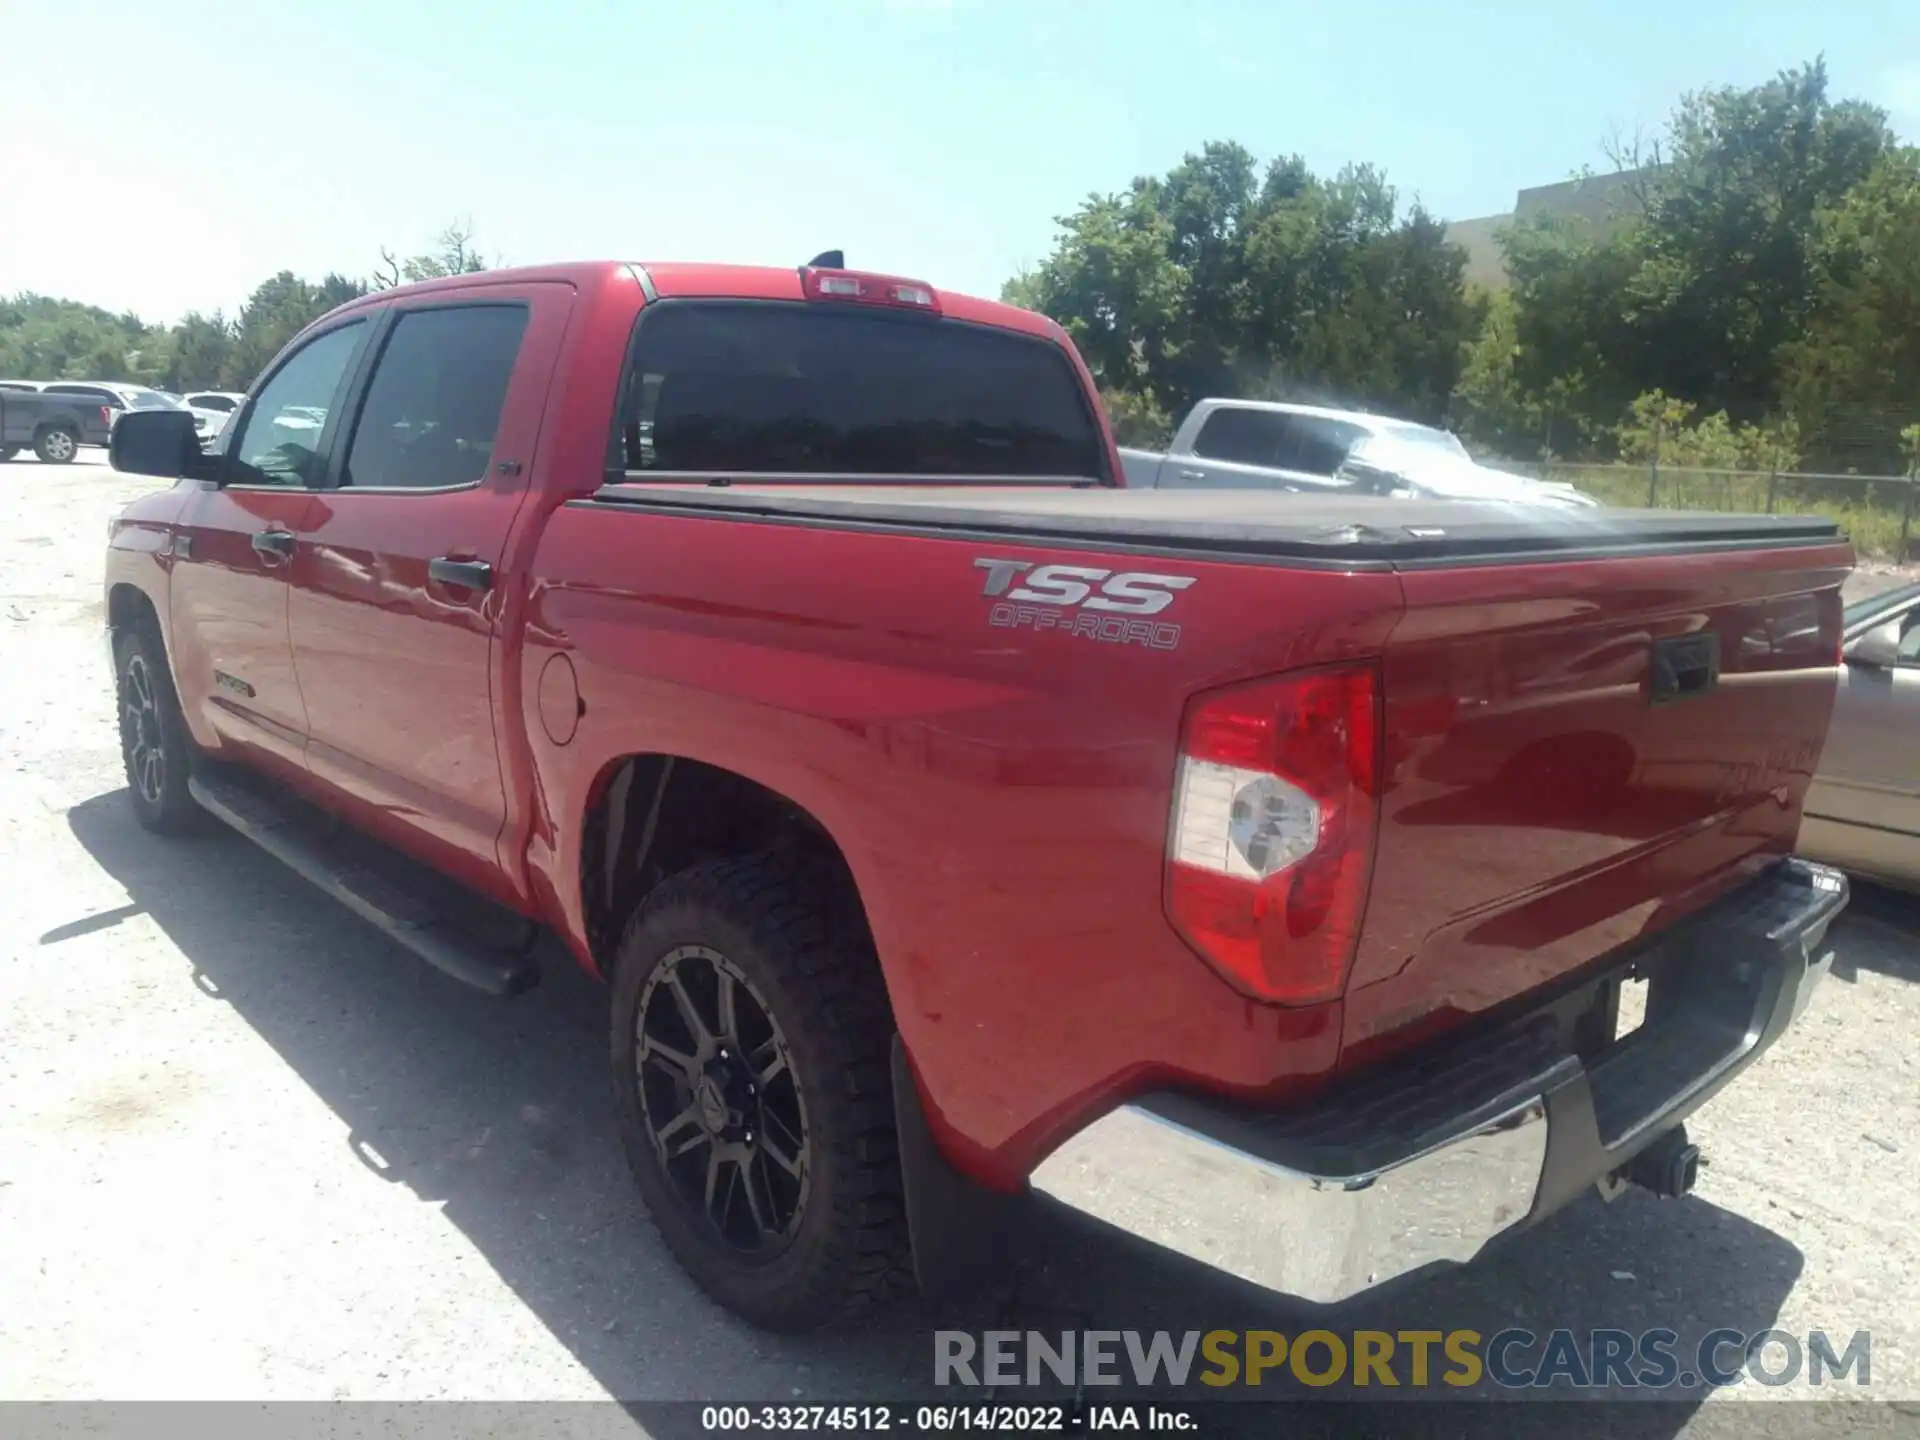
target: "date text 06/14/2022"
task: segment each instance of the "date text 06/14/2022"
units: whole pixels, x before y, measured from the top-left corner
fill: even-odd
[[[858,1433],[893,1433],[914,1434],[968,1432],[1023,1434],[1137,1430],[1170,1433],[1194,1433],[1200,1426],[1190,1409],[1162,1404],[1038,1405],[978,1404],[881,1404],[820,1405],[704,1406],[701,1412],[701,1428],[710,1433],[762,1431],[805,1434]]]

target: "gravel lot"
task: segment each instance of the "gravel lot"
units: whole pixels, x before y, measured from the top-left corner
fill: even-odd
[[[169,845],[137,829],[127,812],[113,728],[98,579],[106,519],[148,483],[118,476],[87,453],[76,466],[0,465],[0,940],[0,1399],[687,1399],[840,1402],[927,1394],[935,1325],[986,1329],[986,1308],[910,1309],[883,1331],[809,1340],[768,1339],[733,1322],[683,1281],[639,1211],[607,1119],[596,988],[564,969],[532,995],[507,1003],[468,993],[412,958],[235,836]],[[1694,1197],[1583,1202],[1484,1265],[1332,1322],[1388,1328],[1649,1328],[1872,1332],[1872,1397],[1920,1402],[1920,906],[1869,892],[1839,927],[1837,968],[1801,1026],[1691,1126],[1711,1162]],[[1032,1221],[1029,1303],[1067,1306],[1080,1320],[1023,1310],[1023,1323],[1058,1328],[1301,1328],[1271,1302],[1052,1217]],[[1661,1409],[1656,1433],[1707,1433],[1740,1399],[1859,1395],[1852,1386],[1768,1391],[1748,1383],[1694,1406]]]

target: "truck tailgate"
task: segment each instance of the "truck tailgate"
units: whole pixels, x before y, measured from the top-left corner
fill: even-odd
[[[1383,655],[1385,763],[1372,891],[1348,989],[1342,1059],[1361,1061],[1579,971],[1590,962],[1689,913],[1791,848],[1833,705],[1841,615],[1839,587],[1852,561],[1846,544],[1722,543],[1699,548],[1518,564],[1402,565],[1406,610]]]

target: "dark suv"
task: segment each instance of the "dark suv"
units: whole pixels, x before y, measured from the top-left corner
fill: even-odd
[[[108,446],[115,417],[128,410],[187,408],[178,398],[149,387],[115,382],[0,380],[0,460],[9,459],[20,450],[31,447],[43,463],[67,463],[74,459],[80,446]]]
[[[0,461],[10,460],[23,449],[31,448],[42,463],[61,464],[72,462],[82,444],[107,445],[116,411],[88,397],[47,393],[35,382],[0,381]]]

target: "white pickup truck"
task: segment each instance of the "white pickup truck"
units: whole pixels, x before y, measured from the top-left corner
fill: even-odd
[[[1567,484],[1537,480],[1480,465],[1451,432],[1375,414],[1276,402],[1206,399],[1193,406],[1166,453],[1121,448],[1125,484],[1130,488],[1253,488],[1313,493],[1338,492],[1427,499],[1508,500],[1586,509],[1598,503]]]

